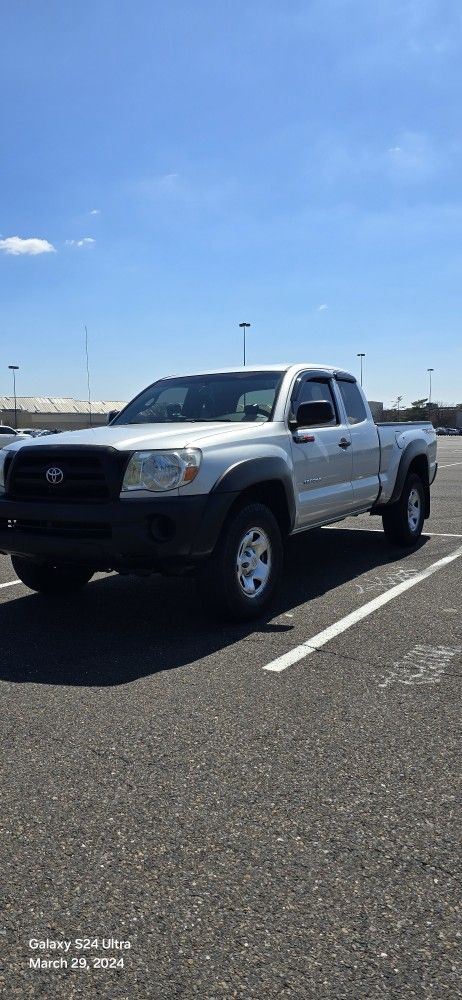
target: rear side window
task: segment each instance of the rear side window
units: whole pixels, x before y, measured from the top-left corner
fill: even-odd
[[[316,401],[326,401],[331,403],[335,414],[336,408],[330,387],[327,381],[307,380],[300,385],[296,398],[293,405],[295,409],[302,403]],[[336,416],[326,426],[332,426],[337,423]]]
[[[338,383],[339,389],[342,396],[346,411],[348,423],[354,425],[362,422],[367,419],[367,413],[360,393],[355,383],[339,380]]]

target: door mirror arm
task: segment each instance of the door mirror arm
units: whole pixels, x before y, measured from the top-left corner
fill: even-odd
[[[293,433],[296,431],[298,426],[296,418],[294,413],[292,409],[289,411],[288,424],[289,430]]]

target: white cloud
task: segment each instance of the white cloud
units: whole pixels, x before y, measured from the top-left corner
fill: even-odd
[[[394,174],[407,175],[412,179],[417,176],[430,176],[438,168],[440,159],[439,151],[433,147],[428,137],[422,133],[406,131],[400,134],[398,144],[389,148],[388,153]]]
[[[97,208],[95,208],[91,210],[89,214],[93,216],[101,214],[101,210]]]
[[[324,303],[322,304],[321,304],[317,307],[317,311],[322,312],[320,311],[324,311],[328,309],[328,305]]]
[[[308,175],[313,184],[320,183],[334,187],[337,197],[339,190],[350,193],[354,184],[362,196],[366,185],[373,189],[380,184],[403,185],[426,182],[444,170],[453,169],[460,160],[461,148],[455,143],[445,143],[444,148],[433,142],[430,136],[422,132],[401,131],[394,136],[390,136],[391,142],[385,146],[375,141],[354,144],[344,142],[331,135],[327,135],[318,142],[311,151]]]
[[[45,253],[56,252],[55,247],[48,241],[44,239],[34,238],[22,238],[18,236],[13,236],[0,240],[0,250],[9,255],[29,255],[33,256]]]
[[[73,239],[65,241],[66,245],[71,246],[84,247],[84,246],[93,244],[97,241],[90,237],[86,237],[79,240],[73,240]]]

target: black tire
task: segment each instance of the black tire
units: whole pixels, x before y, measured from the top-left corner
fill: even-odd
[[[417,543],[421,535],[424,523],[426,499],[424,485],[419,475],[410,472],[405,481],[401,496],[397,502],[391,505],[382,515],[383,529],[389,541],[396,544],[409,547]],[[412,496],[415,498],[414,508],[415,512],[412,516],[407,512],[412,501]]]
[[[197,580],[203,601],[207,606],[222,616],[232,620],[245,621],[259,617],[270,603],[280,576],[283,560],[283,545],[279,526],[271,510],[265,504],[254,502],[240,509],[229,518],[224,527],[213,553],[197,574]],[[266,578],[260,582],[256,578],[259,568],[263,569],[265,562],[268,567]],[[261,559],[257,554],[257,549],[265,545],[265,538],[269,544],[261,553]],[[249,544],[243,548],[243,543],[247,534],[250,538]],[[251,568],[256,558],[257,565]],[[250,537],[251,529],[255,530]],[[246,585],[250,590],[245,592]],[[249,576],[244,575],[249,571]]]
[[[30,589],[45,594],[64,594],[73,592],[81,588],[91,579],[94,571],[86,567],[76,566],[67,566],[56,564],[35,562],[31,559],[19,556],[11,556],[13,568],[20,580]]]

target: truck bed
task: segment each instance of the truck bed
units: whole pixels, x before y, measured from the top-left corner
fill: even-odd
[[[398,472],[400,459],[407,446],[420,439],[425,446],[428,459],[430,483],[432,482],[436,471],[436,461],[437,441],[433,426],[430,421],[376,422],[377,431],[380,445],[380,462],[379,475],[381,486],[381,501],[386,503],[390,500]]]

